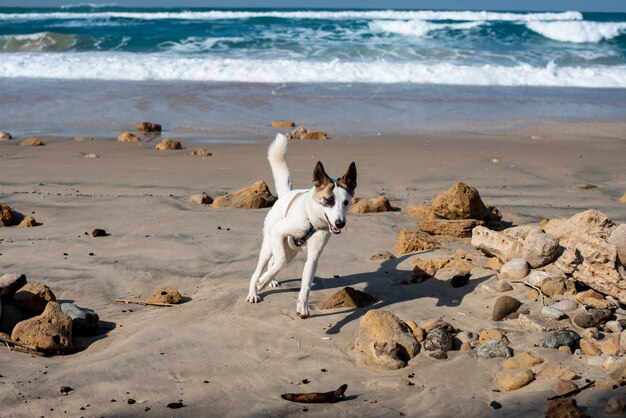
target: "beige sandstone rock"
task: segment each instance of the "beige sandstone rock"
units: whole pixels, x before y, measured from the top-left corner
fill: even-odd
[[[354,213],[374,213],[392,211],[393,209],[387,197],[385,196],[378,196],[378,197],[367,199],[357,199],[350,210]]]
[[[617,253],[618,260],[622,265],[626,266],[626,224],[621,224],[613,230],[608,240],[608,244],[615,246]]]
[[[369,257],[370,262],[371,261],[381,261],[392,260],[397,258],[395,255],[388,251],[384,251],[384,252],[374,254]]]
[[[324,301],[321,306],[321,309],[332,309],[352,307],[356,307],[361,308],[372,304],[376,302],[376,298],[369,294],[355,289],[351,287],[345,287],[334,294]]]
[[[544,233],[539,231],[533,230],[528,233],[522,244],[522,256],[529,264],[533,268],[537,268],[542,267],[553,261],[557,254],[557,251],[559,247],[559,241]]]
[[[481,199],[477,189],[460,182],[452,186],[446,191],[437,196],[433,202],[432,207],[436,216],[443,219],[471,219],[484,220],[489,216],[489,211]]]
[[[560,396],[578,389],[578,387],[575,383],[570,380],[567,380],[559,379],[555,385],[553,390],[556,395]]]
[[[485,343],[490,340],[496,340],[501,341],[507,344],[509,343],[508,338],[500,330],[493,328],[495,329],[489,329],[481,331],[479,338],[479,344],[481,345]]]
[[[29,137],[22,140],[20,144],[22,146],[41,146],[45,145],[43,141],[41,139],[33,137]]]
[[[328,135],[324,132],[320,131],[310,131],[303,127],[299,127],[294,130],[290,132],[286,135],[287,139],[292,140],[292,139],[307,140],[323,140],[328,139]]]
[[[521,258],[522,252],[522,244],[516,240],[508,237],[501,233],[494,231],[482,226],[478,226],[473,229],[472,234],[471,245],[490,256],[496,257],[504,263],[517,258]]]
[[[626,203],[626,193],[624,193],[624,195],[620,198],[620,202],[622,203]]]
[[[22,220],[18,226],[18,228],[28,228],[33,227],[38,225],[34,217],[30,216],[27,216]]]
[[[527,314],[519,314],[518,321],[519,325],[522,329],[526,329],[538,332],[543,332],[554,331],[564,329],[568,326],[564,322],[544,317],[539,315]]]
[[[465,237],[471,237],[473,228],[477,226],[484,226],[486,222],[472,219],[462,220],[427,219],[422,220],[418,225],[421,231],[434,235],[445,235],[464,238]]]
[[[39,314],[43,312],[49,302],[56,301],[56,297],[49,287],[40,283],[27,283],[14,293],[13,299],[18,307],[28,310],[37,314]]]
[[[182,296],[178,290],[174,288],[167,287],[163,287],[153,291],[147,300],[147,302],[152,303],[160,303],[177,304],[182,301]]]
[[[513,357],[506,359],[501,365],[506,369],[529,369],[537,365],[541,364],[544,360],[535,356],[528,352],[521,352]]]
[[[528,369],[506,369],[496,373],[494,377],[497,387],[502,391],[510,391],[518,389],[527,385],[535,379],[534,373]]]
[[[136,135],[130,132],[125,132],[121,134],[120,134],[117,139],[118,142],[140,142],[140,138]]]
[[[599,347],[597,341],[591,338],[582,338],[579,342],[580,347],[582,352],[586,355],[596,356],[602,354],[602,352]]]
[[[356,351],[362,354],[362,358],[366,364],[377,369],[390,370],[406,367],[407,362],[419,352],[419,345],[409,326],[390,312],[382,310],[370,310],[360,319],[360,329],[355,344]]]
[[[417,205],[419,206],[414,206],[407,209],[407,213],[409,216],[426,219],[437,219],[431,206]]]
[[[431,237],[430,235],[420,231],[401,230],[399,233],[396,244],[396,254],[405,254],[419,251],[439,249],[441,246],[439,242]]]
[[[281,120],[277,121],[273,121],[271,124],[272,128],[279,129],[291,128],[295,127],[295,122],[291,121],[288,121]]]
[[[233,208],[245,208],[249,209],[264,208],[272,206],[277,199],[276,197],[272,195],[267,184],[263,181],[257,181],[257,182],[249,186],[234,193],[221,196],[215,199],[212,205],[215,208],[222,208],[226,207]]]
[[[74,141],[78,142],[82,142],[93,141],[93,139],[92,137],[82,136],[75,136],[74,139]]]
[[[33,346],[46,351],[66,351],[72,348],[72,319],[61,311],[60,305],[56,302],[49,302],[41,315],[36,317],[19,322],[12,331],[11,338],[14,341]]]
[[[610,333],[612,334],[605,334],[604,338],[598,341],[597,342],[598,347],[603,354],[608,355],[615,355],[619,353],[621,348],[620,345],[620,334]]]
[[[197,204],[202,205],[209,205],[213,203],[213,198],[203,192],[203,193],[191,195],[189,198],[190,201]]]
[[[160,124],[150,122],[146,122],[140,121],[142,122],[136,122],[135,127],[136,132],[145,133],[161,132],[162,128]]]
[[[568,219],[552,219],[543,226],[545,232],[560,240],[561,245],[567,244],[567,242],[576,237],[585,234],[595,237],[607,239],[612,231],[617,225],[603,213],[596,210],[588,210],[574,215]]]
[[[155,146],[157,147],[155,147],[157,151],[170,150],[181,150],[182,148],[180,141],[175,140],[168,138],[164,138],[160,143]]]
[[[489,257],[485,266],[494,270],[500,270],[503,265],[503,263],[496,257]]]
[[[560,364],[550,364],[537,373],[535,377],[538,380],[557,380],[561,379],[566,380],[573,380],[576,376],[576,372]]]
[[[0,203],[0,227],[10,226],[15,225],[16,221],[15,217],[12,210],[8,205]]]
[[[193,156],[212,156],[212,153],[208,151],[209,150],[203,147],[198,147],[191,150],[189,154]]]

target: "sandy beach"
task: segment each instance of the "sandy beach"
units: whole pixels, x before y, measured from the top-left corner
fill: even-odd
[[[357,197],[373,197],[384,193],[398,211],[350,216],[344,233],[332,238],[321,260],[311,295],[312,317],[302,321],[294,313],[303,260],[299,257],[279,275],[282,288],[263,291],[260,305],[244,302],[261,241],[261,227],[267,209],[217,209],[189,202],[189,195],[204,192],[215,198],[263,179],[275,190],[265,153],[271,137],[259,138],[256,144],[210,144],[211,157],[191,157],[186,150],[156,152],[154,142],[133,144],[104,140],[77,142],[68,137],[44,137],[45,147],[20,147],[18,140],[0,142],[0,201],[25,216],[32,215],[41,225],[29,229],[0,228],[0,273],[18,272],[53,289],[58,299],[96,310],[106,332],[97,337],[76,339],[81,351],[65,356],[41,357],[3,349],[0,353],[0,417],[120,416],[350,416],[369,417],[392,416],[543,416],[555,382],[538,380],[513,392],[494,391],[493,374],[500,369],[501,359],[481,359],[459,351],[451,351],[447,360],[433,360],[423,350],[403,369],[379,372],[360,363],[354,349],[360,318],[370,309],[384,309],[418,324],[440,317],[461,330],[477,332],[491,328],[505,329],[512,350],[534,352],[548,363],[560,363],[576,371],[578,384],[603,377],[603,370],[578,356],[539,346],[547,334],[521,330],[513,321],[491,322],[491,312],[496,296],[479,292],[478,285],[496,281],[495,272],[474,277],[460,289],[434,277],[418,284],[398,285],[411,276],[411,258],[451,253],[456,248],[470,249],[469,240],[447,243],[441,251],[403,255],[394,260],[368,261],[371,254],[394,249],[399,229],[416,229],[416,219],[405,213],[408,207],[427,204],[458,180],[476,187],[484,201],[497,207],[508,224],[535,224],[545,218],[564,218],[586,209],[598,209],[618,223],[626,223],[626,206],[619,200],[626,190],[624,160],[626,124],[615,121],[540,122],[498,132],[473,131],[356,138],[334,136],[328,141],[290,141],[288,158],[295,187],[309,187],[314,163],[321,159],[330,175],[339,176],[354,159],[359,171]],[[319,310],[323,300],[347,285],[374,295],[380,301],[366,309]],[[188,299],[178,307],[162,308],[114,303],[115,298],[143,299],[160,286],[176,287]],[[325,392],[336,388],[347,383],[346,399],[336,404],[296,404],[279,398],[285,392]],[[622,390],[590,388],[575,398],[588,416],[600,416],[607,399]],[[528,298],[528,287],[515,283],[511,294],[537,312],[541,304]],[[105,229],[110,236],[94,238],[90,234],[95,227]],[[63,384],[74,388],[66,397],[58,391]],[[174,410],[165,405],[181,400],[185,407]],[[589,190],[576,187],[582,183],[598,186]],[[491,401],[499,402],[503,408],[494,411]]]

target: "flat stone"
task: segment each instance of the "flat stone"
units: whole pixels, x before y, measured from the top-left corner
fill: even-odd
[[[606,355],[617,355],[620,351],[620,334],[605,334],[604,338],[598,341],[597,342],[599,348],[602,353]]]
[[[521,328],[524,329],[540,332],[546,332],[564,329],[568,326],[562,322],[537,315],[528,314],[520,314],[518,318],[518,322]]]
[[[189,155],[194,156],[199,156],[203,157],[210,156],[214,155],[206,148],[202,147],[196,147],[189,152]]]
[[[33,346],[46,351],[66,351],[72,348],[72,320],[61,311],[60,305],[56,302],[49,302],[41,315],[18,323],[12,331],[11,338],[14,341]]]
[[[17,228],[29,228],[37,226],[38,224],[34,217],[32,216],[27,216],[18,224]]]
[[[33,137],[29,137],[22,140],[20,143],[21,146],[27,146],[32,147],[41,146],[45,145],[43,141],[41,139]]]
[[[580,350],[586,355],[594,356],[602,354],[602,352],[600,349],[596,340],[591,338],[582,338],[579,342]]]
[[[489,229],[483,226],[478,226],[473,229],[472,234],[471,245],[480,250],[488,256],[496,257],[505,263],[513,259],[521,257],[522,251],[522,244],[514,239],[510,238],[503,234]]]
[[[322,303],[321,308],[322,310],[331,309],[346,308],[350,307],[355,308],[361,308],[372,304],[378,300],[375,297],[365,292],[349,287],[345,287],[332,295]]]
[[[604,324],[606,328],[606,329],[610,330],[610,332],[614,333],[619,334],[623,331],[623,327],[622,323],[619,322],[621,321],[608,321]]]
[[[509,341],[503,332],[494,328],[492,329],[483,330],[479,335],[479,342],[481,345],[491,340],[495,340],[502,341],[507,345]]]
[[[456,337],[459,340],[463,343],[466,342],[473,343],[478,341],[479,339],[479,334],[469,331],[462,331],[457,334]]]
[[[480,285],[479,285],[478,289],[483,293],[488,295],[497,294],[498,292],[498,290],[493,286],[489,284],[484,283]]]
[[[72,303],[61,303],[60,306],[63,313],[72,319],[72,330],[74,335],[81,336],[93,336],[99,334],[99,316],[93,310],[86,308],[82,308]]]
[[[545,281],[555,276],[548,272],[541,270],[532,270],[524,280],[530,284],[537,287],[541,287]]]
[[[584,298],[581,303],[586,306],[589,307],[599,309],[610,309],[616,306],[608,300],[604,299],[592,298]]]
[[[141,139],[136,135],[130,132],[125,132],[121,134],[120,134],[117,139],[118,142],[129,142],[136,143],[141,141]]]
[[[524,279],[530,272],[530,268],[526,260],[522,258],[517,258],[512,260],[505,263],[502,267],[500,271],[500,278],[504,280],[511,280],[515,281]]]
[[[404,254],[421,251],[429,250],[433,250],[441,248],[441,244],[436,240],[426,233],[419,231],[401,230],[398,235],[395,249],[397,254]]]
[[[135,131],[143,133],[159,132],[163,131],[161,125],[156,123],[150,122],[141,121],[135,123]]]
[[[505,360],[501,365],[506,369],[529,369],[537,365],[541,364],[544,360],[535,356],[528,352],[523,352],[516,354],[512,357]]]
[[[410,207],[405,212],[410,216],[418,218],[427,219],[437,219],[435,215],[431,206],[418,205]]]
[[[280,129],[291,128],[295,127],[295,122],[293,121],[279,120],[275,121],[272,121],[271,126],[275,129]]]
[[[553,390],[556,395],[558,396],[566,394],[575,390],[579,388],[578,387],[575,383],[570,380],[559,379],[556,383]]]
[[[577,376],[576,372],[560,364],[551,364],[544,368],[536,374],[536,379],[539,380],[572,380]]]
[[[578,348],[580,337],[575,331],[569,330],[559,330],[550,335],[544,342],[542,346],[546,348],[558,348],[562,346],[568,346],[572,352]]]
[[[473,228],[477,226],[484,226],[485,222],[480,220],[472,219],[453,220],[441,219],[423,219],[418,225],[419,229],[424,232],[434,235],[444,235],[462,238],[471,237]]]
[[[578,308],[578,303],[574,300],[568,299],[564,299],[551,305],[549,306],[551,307],[559,310],[565,312],[569,312],[574,310]]]
[[[479,347],[477,351],[477,356],[481,358],[491,359],[492,358],[508,358],[512,356],[512,353],[508,346],[502,341],[498,340],[489,340]]]
[[[15,292],[24,286],[27,282],[25,274],[13,273],[8,273],[0,276],[0,296],[2,300],[7,301],[11,300]]]
[[[494,376],[495,382],[499,390],[504,391],[510,391],[518,389],[527,385],[534,380],[534,373],[528,369],[506,369],[496,373]]]
[[[40,283],[27,283],[14,294],[13,297],[15,304],[21,308],[29,310],[36,314],[41,314],[44,310],[49,302],[56,301],[56,297],[49,287]]]
[[[565,318],[567,315],[562,311],[556,308],[549,306],[544,306],[542,309],[541,315],[555,320],[559,320]]]
[[[579,293],[575,295],[575,299],[580,303],[584,300],[588,298],[604,299],[604,295],[592,289],[587,290]]]
[[[390,260],[397,259],[397,257],[389,251],[385,251],[383,252],[374,254],[369,257],[370,262],[371,261],[385,261]]]
[[[505,295],[499,297],[494,305],[492,316],[492,320],[496,321],[500,321],[506,317],[510,314],[517,311],[521,305],[521,301],[509,296]]]
[[[582,328],[587,328],[594,327],[602,323],[608,319],[612,314],[611,310],[605,309],[595,309],[589,311],[586,313],[582,313],[577,315],[573,318],[573,322],[578,326]]]

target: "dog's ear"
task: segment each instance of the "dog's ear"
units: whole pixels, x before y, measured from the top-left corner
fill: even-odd
[[[313,174],[313,182],[314,186],[318,189],[324,188],[328,183],[332,181],[330,177],[326,173],[322,164],[319,160],[315,167]]]
[[[344,188],[354,195],[354,191],[357,186],[357,173],[356,166],[354,162],[352,162],[344,176],[339,179],[337,183],[339,186]]]

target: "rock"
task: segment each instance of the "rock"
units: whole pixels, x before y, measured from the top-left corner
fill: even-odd
[[[612,231],[617,225],[602,212],[595,210],[588,210],[579,213],[567,219],[557,219],[551,220],[543,226],[544,231],[559,240],[563,245],[575,237],[586,234],[596,237],[607,239]]]
[[[457,333],[456,338],[463,343],[467,342],[470,343],[474,343],[479,341],[479,334],[478,334],[474,332],[465,331],[464,331]]]
[[[12,135],[10,133],[6,132],[0,131],[0,141],[7,141],[12,139]]]
[[[33,227],[38,225],[34,217],[30,216],[27,216],[21,221],[17,227],[20,228],[28,228]]]
[[[477,226],[484,226],[486,222],[473,219],[454,220],[430,219],[423,219],[418,225],[419,229],[432,235],[444,235],[464,238],[465,237],[471,237],[473,228]]]
[[[93,139],[92,137],[84,136],[75,136],[74,139],[74,141],[78,142],[82,142],[93,141]]]
[[[518,323],[521,328],[538,332],[545,332],[559,330],[566,328],[567,325],[559,321],[543,317],[538,315],[524,314],[520,314],[518,318]]]
[[[593,328],[588,328],[581,331],[580,336],[581,334],[581,338],[585,338],[598,339],[599,337],[599,332],[598,328],[592,327]]]
[[[575,299],[580,303],[589,298],[602,299],[605,297],[601,294],[592,289],[587,290],[579,293],[575,295]]]
[[[103,229],[97,228],[93,230],[91,234],[94,237],[104,237],[110,235]]]
[[[436,350],[431,352],[430,351],[429,356],[432,358],[440,360],[443,360],[448,358],[447,351],[440,350]]]
[[[321,309],[332,309],[352,307],[361,308],[372,304],[378,300],[371,295],[351,287],[345,287],[326,299],[321,306]]]
[[[481,358],[489,359],[494,358],[508,358],[512,356],[511,350],[509,348],[503,341],[497,340],[489,340],[479,347],[477,351],[477,356]]]
[[[386,212],[394,210],[393,209],[387,197],[385,196],[379,196],[374,198],[368,199],[358,199],[353,205],[351,209],[352,213],[371,213]]]
[[[506,369],[496,373],[494,376],[495,382],[500,391],[510,391],[518,389],[527,385],[534,380],[534,373],[528,369]]]
[[[61,303],[60,305],[61,311],[72,319],[72,331],[74,335],[81,336],[93,336],[99,334],[99,316],[93,310],[79,307],[72,303]]]
[[[504,280],[498,280],[495,285],[495,289],[499,292],[506,292],[511,291],[514,289],[513,288],[509,283]]]
[[[608,399],[603,411],[606,414],[618,415],[622,415],[626,414],[626,395],[622,393],[622,394],[612,396]]]
[[[41,315],[18,323],[12,331],[11,340],[32,346],[45,351],[66,351],[72,348],[72,320],[61,311],[60,305],[56,302],[49,302]]]
[[[135,125],[135,130],[138,132],[142,133],[146,133],[161,132],[162,128],[160,124],[150,122],[146,122],[140,121],[142,122],[136,122]]]
[[[41,146],[45,145],[43,141],[41,139],[33,137],[29,137],[22,140],[20,144],[22,146],[32,146],[30,147],[37,146]]]
[[[215,208],[222,208],[226,207],[233,208],[244,208],[251,209],[271,207],[275,202],[278,199],[270,193],[269,188],[264,181],[257,181],[257,182],[249,186],[234,193],[225,195],[217,198],[214,200],[212,206]]]
[[[433,210],[436,216],[440,218],[453,220],[458,219],[470,219],[485,220],[489,214],[488,209],[482,201],[477,189],[460,182],[455,184],[435,198],[432,205]]]
[[[580,348],[582,352],[586,355],[596,356],[602,354],[602,352],[599,347],[597,341],[591,338],[582,338],[579,342]]]
[[[413,334],[418,342],[420,342],[420,343],[424,341],[426,335],[426,331],[422,328],[420,327],[416,327],[418,328],[412,329],[413,333]]]
[[[522,243],[522,258],[524,258],[532,268],[537,268],[542,267],[551,262],[555,259],[559,245],[559,241],[552,237],[542,232],[535,230],[531,230]]]
[[[506,236],[501,233],[494,231],[482,226],[478,226],[473,229],[472,234],[471,245],[485,253],[486,255],[496,257],[505,263],[510,260],[521,257],[522,253],[522,245],[517,241]]]
[[[565,283],[559,279],[551,278],[545,281],[544,281],[541,287],[542,292],[548,297],[552,297],[563,294],[565,290]]]
[[[589,418],[578,409],[575,399],[571,398],[567,398],[563,399],[557,399],[550,401],[547,411],[544,418]]]
[[[612,231],[610,236],[608,239],[608,243],[616,247],[618,261],[623,265],[626,266],[626,224],[621,224]]]
[[[189,197],[189,200],[194,203],[201,205],[209,205],[213,203],[213,198],[203,192],[203,193],[198,194],[194,194]]]
[[[584,298],[581,303],[586,306],[589,307],[599,309],[610,309],[615,307],[615,305],[609,301],[604,299],[590,298]]]
[[[427,332],[426,336],[423,342],[424,349],[428,351],[442,351],[445,353],[448,351],[453,350],[454,346],[454,341],[451,335],[443,328],[434,328]]]
[[[620,333],[620,346],[622,351],[626,353],[626,331],[622,331],[622,333]]]
[[[470,274],[469,272],[467,273],[456,274],[451,278],[450,282],[452,287],[454,288],[458,288],[464,286],[469,282]]]
[[[567,315],[562,311],[556,308],[554,308],[550,306],[544,306],[542,309],[541,315],[555,320],[559,320],[565,318]]]
[[[390,252],[389,251],[385,251],[383,252],[374,254],[369,257],[370,262],[371,261],[384,261],[396,259],[397,257]]]
[[[213,154],[203,147],[198,147],[194,149],[192,149],[189,154],[189,155],[196,156],[212,156]]]
[[[514,227],[508,228],[502,231],[502,234],[521,243],[523,243],[527,237],[531,232],[536,232],[543,233],[543,230],[539,227],[535,225],[520,225]]]
[[[279,121],[272,121],[271,126],[276,129],[280,129],[291,128],[295,127],[295,122],[291,121],[277,120]]]
[[[498,290],[493,286],[489,284],[485,283],[481,284],[480,284],[478,288],[482,293],[487,294],[497,294],[498,292]]]
[[[496,301],[493,310],[491,319],[495,321],[499,321],[503,319],[512,313],[517,311],[517,310],[521,305],[521,301],[509,296],[505,295],[499,297]]]
[[[7,302],[11,300],[15,292],[27,284],[26,276],[24,274],[12,273],[8,273],[0,276],[0,297],[3,301]]]
[[[155,146],[157,151],[168,150],[180,150],[182,149],[182,145],[180,141],[171,139],[169,138],[163,138],[161,142]]]
[[[16,305],[21,308],[26,309],[37,314],[41,314],[44,310],[49,302],[56,301],[56,298],[53,292],[45,285],[38,283],[27,283],[13,294],[13,299]]]
[[[362,353],[362,358],[366,364],[372,367],[384,370],[392,370],[406,366],[407,362],[419,352],[419,344],[415,338],[409,326],[394,315],[387,311],[381,310],[370,310],[360,319],[360,329],[355,344],[356,351]]]
[[[559,310],[565,312],[569,312],[574,310],[578,308],[578,303],[574,300],[568,299],[564,299],[551,305],[549,306],[551,307]]]
[[[554,393],[558,396],[571,392],[577,389],[578,389],[578,387],[575,383],[570,380],[559,379],[555,385],[553,389]]]
[[[467,273],[471,271],[472,267],[471,263],[457,255],[453,258],[434,258],[424,259],[416,258],[411,262],[416,265],[413,270],[413,282],[420,282],[424,279],[435,276],[437,272],[443,269],[451,269],[451,275],[449,279],[455,276],[458,272]]]
[[[419,205],[408,208],[406,212],[409,216],[426,219],[437,219],[431,206],[423,206]]]
[[[440,318],[436,318],[428,321],[423,324],[422,328],[427,332],[433,329],[439,328],[444,329],[450,333],[455,333],[457,330],[449,323],[445,321]]]
[[[576,185],[576,188],[582,190],[588,190],[597,188],[598,186],[592,184],[586,183],[581,183]]]
[[[506,359],[501,365],[506,369],[529,369],[537,365],[541,364],[544,360],[540,358],[534,356],[528,352],[521,352],[513,357]]]
[[[100,157],[98,155],[93,153],[88,153],[90,154],[85,154],[84,156],[85,158],[96,159]]]
[[[504,264],[501,268],[500,274],[500,278],[504,280],[510,280],[515,281],[524,279],[530,272],[529,266],[526,260],[522,258],[517,258],[509,261]]]
[[[121,134],[120,134],[117,139],[118,142],[140,142],[140,138],[136,135],[130,132],[125,132]]]
[[[496,257],[489,257],[486,264],[486,267],[491,269],[494,270],[500,270],[503,265],[503,263]]]
[[[568,346],[572,352],[578,348],[580,337],[575,331],[569,330],[559,330],[550,335],[544,342],[542,345],[545,348],[558,348],[562,346]]]
[[[415,335],[416,331],[420,328],[416,322],[412,320],[408,320],[404,322],[407,324],[405,325],[409,326],[409,327],[414,335]]]
[[[303,127],[299,127],[291,131],[286,136],[288,140],[296,139],[303,140],[323,140],[328,139],[328,135],[324,132],[320,131],[309,131]]]
[[[471,343],[467,342],[463,342],[461,345],[459,350],[462,352],[468,352],[472,350],[473,349]]]
[[[404,254],[427,250],[432,250],[441,248],[440,242],[432,238],[429,234],[419,231],[401,230],[398,236],[395,249],[397,254]]]
[[[576,378],[576,372],[560,364],[550,364],[536,374],[536,380],[571,380]]]
[[[8,205],[0,203],[0,227],[10,226],[14,225],[17,221],[14,215],[12,210]]]
[[[496,329],[488,329],[482,331],[479,335],[479,344],[484,344],[488,341],[492,340],[503,341],[506,345],[509,342],[506,336],[500,330]]]
[[[153,291],[147,300],[147,302],[152,303],[157,303],[178,304],[182,301],[182,297],[180,293],[177,289],[168,287],[163,287]]]
[[[611,310],[605,309],[593,309],[586,313],[582,313],[577,315],[573,318],[573,322],[578,326],[582,328],[587,328],[594,327],[606,321],[612,314]]]
[[[617,355],[620,351],[620,334],[606,334],[602,340],[597,341],[598,347],[603,354],[608,355]]]
[[[16,305],[3,304],[0,308],[0,331],[9,334],[9,337],[16,324],[30,318],[34,315],[30,312],[15,306]]]

